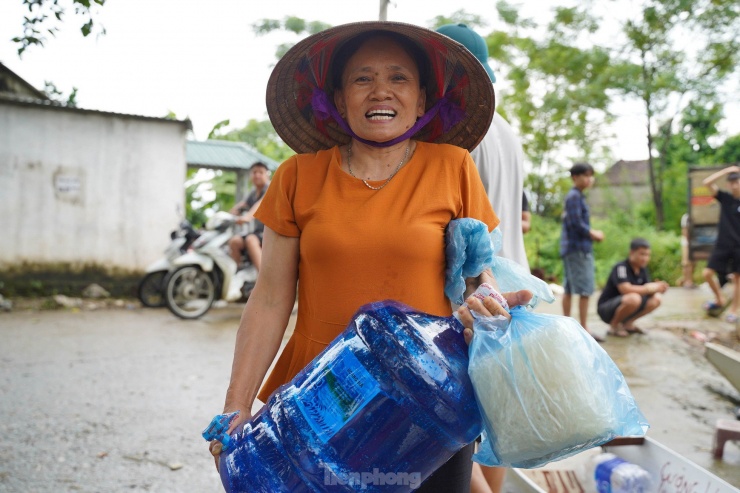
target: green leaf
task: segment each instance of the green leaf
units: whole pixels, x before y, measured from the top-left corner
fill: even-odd
[[[286,30],[299,34],[303,33],[306,29],[306,21],[301,18],[293,16],[285,17],[283,25]]]
[[[210,132],[207,138],[210,139],[214,139],[218,135],[218,131],[222,128],[227,126],[230,124],[230,120],[226,119],[219,122],[215,125],[214,126]]]
[[[93,24],[93,20],[91,18],[88,22],[81,27],[81,31],[82,33],[85,37],[89,35],[92,29]]]
[[[273,31],[281,28],[281,24],[279,20],[271,19],[261,19],[261,20],[251,25],[253,32],[257,35],[263,35]]]

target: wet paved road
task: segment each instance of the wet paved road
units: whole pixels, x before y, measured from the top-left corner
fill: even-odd
[[[221,492],[220,484],[200,433],[213,415],[219,412],[228,380],[234,337],[242,307],[234,305],[212,311],[200,321],[183,322],[164,309],[119,308],[94,311],[17,311],[0,314],[0,481],[0,492]],[[642,324],[653,329],[649,336],[609,340],[604,346],[623,371],[637,400],[652,425],[651,436],[740,487],[740,444],[727,444],[723,463],[711,459],[712,430],[717,418],[730,418],[734,405],[707,388],[712,387],[737,396],[735,390],[704,360],[700,343],[691,334],[696,331],[729,341],[734,329],[722,321],[703,318],[698,308],[707,293],[677,289],[668,292],[665,306]],[[542,306],[541,311],[559,313],[560,304]],[[605,330],[605,326],[594,319],[591,323],[593,331]]]

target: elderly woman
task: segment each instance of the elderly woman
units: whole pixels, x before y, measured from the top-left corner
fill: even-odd
[[[275,68],[268,85],[267,103],[272,123],[285,142],[300,153],[281,164],[255,216],[265,224],[262,266],[259,279],[244,309],[237,336],[231,380],[226,397],[225,412],[241,412],[231,430],[248,418],[256,396],[264,402],[277,387],[287,382],[326,347],[342,331],[360,306],[377,300],[394,299],[433,315],[450,316],[452,307],[444,295],[445,267],[444,238],[446,225],[455,218],[471,217],[485,222],[491,231],[498,223],[468,151],[480,142],[490,123],[494,106],[492,86],[482,66],[460,45],[432,31],[406,24],[369,22],[339,26],[308,38],[291,49]],[[468,492],[473,448],[469,445],[426,480],[419,491]],[[259,387],[279,349],[296,297],[298,291],[298,313],[294,332],[258,395]],[[470,299],[470,308],[483,314],[506,313],[491,298],[484,303]],[[460,310],[468,341],[472,334],[472,317],[468,309]],[[511,305],[526,301],[525,292],[508,296]]]

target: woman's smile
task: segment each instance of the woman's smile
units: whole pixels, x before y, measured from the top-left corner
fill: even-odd
[[[393,119],[396,115],[396,111],[392,109],[372,109],[365,114],[365,117],[373,121],[388,121]]]

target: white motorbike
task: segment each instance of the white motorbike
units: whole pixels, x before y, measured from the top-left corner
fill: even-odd
[[[196,319],[205,314],[216,300],[237,301],[247,298],[255,285],[258,271],[250,262],[239,268],[228,252],[227,242],[235,233],[238,226],[236,222],[237,216],[224,212],[218,212],[206,222],[206,231],[191,246],[189,251],[173,260],[173,268],[166,277],[164,284],[164,297],[167,306],[174,315],[184,319]]]
[[[167,273],[171,270],[173,260],[185,253],[190,246],[200,235],[187,220],[183,220],[179,225],[178,229],[171,232],[170,236],[171,241],[165,250],[163,257],[149,265],[146,270],[146,274],[139,283],[137,290],[137,295],[139,299],[145,307],[157,308],[165,306],[165,300],[163,294],[163,283]]]

